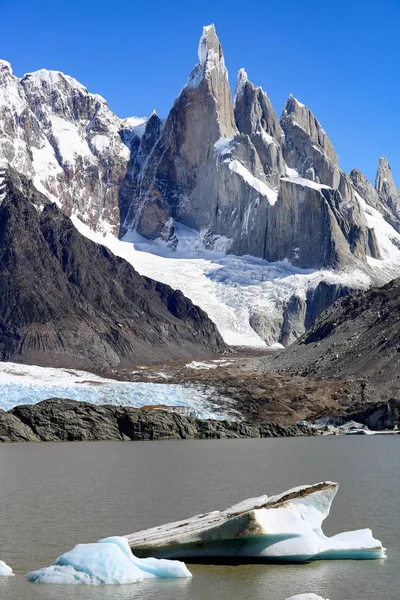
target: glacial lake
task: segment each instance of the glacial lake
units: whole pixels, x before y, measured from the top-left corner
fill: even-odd
[[[0,579],[0,600],[205,600],[282,600],[297,593],[314,592],[332,600],[398,600],[400,596],[400,437],[396,435],[377,436],[197,441],[0,444],[0,558],[13,567],[16,577]],[[339,481],[340,488],[324,528],[328,535],[351,529],[370,527],[387,548],[387,559],[372,561],[321,561],[298,565],[260,565],[226,566],[188,565],[193,574],[192,580],[153,580],[127,586],[50,585],[28,583],[23,576],[30,570],[52,564],[57,556],[81,542],[87,542],[111,535],[121,535],[206,511],[225,508],[245,498],[266,493],[272,495],[301,484],[311,484],[322,480]]]

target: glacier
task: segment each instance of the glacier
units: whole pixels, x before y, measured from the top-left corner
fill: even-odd
[[[162,240],[147,240],[135,232],[129,231],[121,240],[112,235],[93,231],[74,214],[71,219],[77,229],[86,237],[106,247],[114,254],[126,260],[141,274],[181,290],[185,295],[204,310],[216,325],[226,343],[234,346],[267,347],[266,343],[250,325],[251,315],[256,312],[266,313],[271,324],[281,319],[284,304],[295,294],[305,299],[308,290],[314,288],[322,281],[368,290],[371,284],[371,277],[360,269],[338,272],[327,270],[301,269],[286,261],[272,263],[252,256],[237,256],[226,253],[229,240],[220,238],[219,243],[220,251],[204,249],[204,237],[207,232],[199,233],[175,221],[174,225],[179,242],[175,251]],[[395,275],[397,267],[396,259],[400,265],[400,251],[393,246],[393,262],[387,265]],[[400,235],[393,231],[393,238],[400,242]],[[393,245],[387,235],[388,247]]]
[[[36,570],[27,574],[27,579],[32,582],[44,583],[73,584],[89,584],[93,585],[110,584],[131,584],[140,582],[145,579],[158,578],[190,578],[191,574],[184,563],[175,560],[141,559],[132,554],[126,538],[115,536],[99,540],[97,543],[78,544],[71,550],[63,554],[57,558],[54,565]]]
[[[189,385],[185,386],[176,384],[143,382],[121,382],[116,380],[103,378],[88,372],[58,368],[41,367],[8,362],[0,362],[0,409],[7,410],[22,404],[33,404],[49,398],[66,398],[100,404],[137,407],[162,405],[177,408],[192,416],[205,419],[233,419],[230,415],[222,411],[209,402],[209,398],[212,388],[203,386]]]
[[[11,567],[7,565],[4,561],[0,560],[0,577],[9,577],[14,575],[14,574]]]
[[[160,558],[176,558],[194,561],[206,559],[210,560],[244,562],[251,560],[259,562],[300,562],[325,559],[377,559],[385,557],[385,549],[380,541],[374,538],[370,529],[346,532],[329,537],[322,532],[322,523],[329,514],[332,502],[338,490],[338,484],[330,481],[293,488],[277,496],[251,498],[223,511],[216,511],[128,535],[127,539],[133,552],[140,556],[151,555]]]

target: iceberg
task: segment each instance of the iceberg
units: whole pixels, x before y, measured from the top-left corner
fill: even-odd
[[[370,529],[346,532],[328,538],[322,531],[322,523],[329,514],[332,502],[338,490],[338,483],[322,482],[314,485],[296,487],[276,496],[251,498],[223,511],[217,511],[198,515],[188,519],[141,531],[127,536],[128,543],[135,555],[162,558],[179,558],[193,561],[264,562],[299,562],[323,559],[377,559],[385,557],[385,549],[380,541],[375,540]]]
[[[325,599],[322,597],[313,593],[307,593],[305,594],[299,594],[286,599],[287,600],[328,600],[330,599]]]
[[[100,540],[96,543],[80,544],[57,558],[54,565],[31,572],[26,576],[29,581],[41,583],[76,584],[130,584],[137,583],[149,578],[186,578],[192,576],[184,563],[178,561],[149,558],[138,558],[132,554],[126,538],[115,536]]]
[[[14,574],[11,567],[8,566],[4,561],[0,560],[0,577],[6,577],[13,576]]]

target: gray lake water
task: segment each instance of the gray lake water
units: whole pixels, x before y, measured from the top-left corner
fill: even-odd
[[[0,579],[0,600],[182,600],[244,600],[282,600],[295,593],[314,592],[332,600],[398,600],[400,596],[400,436],[383,436],[211,441],[128,442],[9,444],[0,444],[0,558],[13,567],[16,577]],[[23,577],[28,571],[52,564],[57,556],[80,542],[94,541],[107,535],[120,535],[210,510],[222,509],[247,497],[278,493],[297,485],[314,483],[322,480],[339,481],[340,488],[324,530],[329,535],[345,530],[369,527],[388,549],[386,559],[373,561],[322,561],[299,565],[259,565],[225,566],[189,565],[194,577],[190,580],[154,580],[127,586],[46,585],[29,583]]]

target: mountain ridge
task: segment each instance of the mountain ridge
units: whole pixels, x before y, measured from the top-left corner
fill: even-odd
[[[2,197],[0,209],[0,268],[1,278],[0,311],[0,359],[49,366],[80,368],[98,368],[156,362],[181,357],[203,356],[224,351],[226,347],[215,326],[203,311],[179,292],[166,285],[140,275],[124,260],[115,256],[107,249],[85,238],[55,204],[51,202],[20,175],[9,170],[2,173]]]

